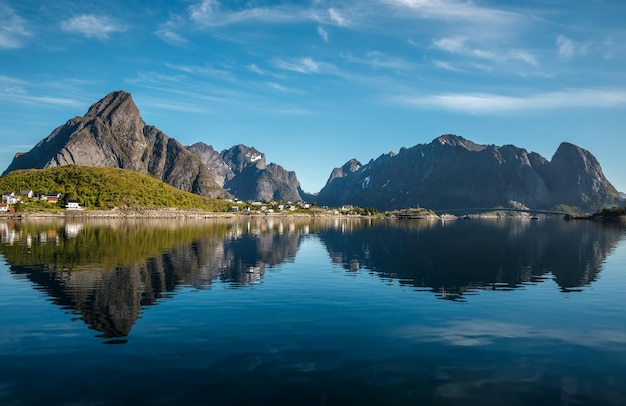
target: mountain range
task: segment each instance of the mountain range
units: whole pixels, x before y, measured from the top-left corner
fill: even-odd
[[[624,200],[604,175],[598,161],[590,152],[570,143],[562,142],[550,161],[540,155],[512,145],[497,146],[476,144],[462,137],[448,134],[440,136],[429,143],[401,149],[399,153],[384,154],[364,165],[353,159],[342,166],[333,170],[326,184],[317,197],[318,203],[332,206],[348,203],[364,207],[375,207],[382,210],[420,206],[436,210],[463,208],[486,208],[499,207],[593,211],[603,207],[625,204]]]
[[[605,177],[597,160],[590,152],[570,143],[562,142],[551,160],[512,145],[499,146],[478,144],[459,136],[448,134],[436,138],[430,143],[401,149],[398,153],[384,154],[364,165],[354,158],[332,171],[326,184],[318,194],[305,194],[300,187],[296,174],[275,163],[266,163],[265,155],[253,147],[237,145],[220,152],[201,141],[186,147],[155,127],[144,122],[130,94],[123,91],[114,91],[92,105],[85,115],[73,118],[57,128],[28,152],[17,154],[3,175],[18,169],[40,169],[74,164],[120,168],[149,174],[179,189],[210,197],[236,197],[242,200],[308,201],[330,206],[348,204],[385,210],[412,207],[440,209],[497,207],[547,209],[561,208],[570,211],[591,211],[609,206],[626,204],[623,198]]]

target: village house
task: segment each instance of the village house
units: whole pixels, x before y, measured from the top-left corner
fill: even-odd
[[[0,212],[8,212],[9,210],[9,205],[6,203],[0,203]]]
[[[20,192],[20,196],[25,197],[29,199],[30,199],[34,197],[34,192],[31,190],[23,190],[21,191]]]
[[[16,197],[14,192],[6,192],[2,194],[2,201],[8,204],[9,205],[16,204],[20,202],[20,198]]]
[[[40,200],[44,200],[51,204],[55,204],[58,203],[61,194],[59,193],[52,193],[48,194],[42,195],[40,197]]]
[[[67,211],[68,210],[82,210],[82,208],[77,201],[68,201],[65,207]]]

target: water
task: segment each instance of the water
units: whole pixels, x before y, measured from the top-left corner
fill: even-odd
[[[534,405],[623,404],[626,397],[626,231],[622,226],[581,221],[567,222],[559,219],[517,220],[400,221],[340,219],[308,221],[284,218],[244,219],[233,221],[146,221],[115,220],[70,223],[40,221],[0,223],[0,405],[273,404],[333,405],[354,404],[487,404]]]

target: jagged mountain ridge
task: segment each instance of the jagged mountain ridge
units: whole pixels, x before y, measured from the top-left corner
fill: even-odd
[[[563,205],[585,211],[592,211],[604,207],[624,203],[616,190],[604,176],[598,162],[591,153],[570,143],[562,142],[550,162],[539,154],[511,145],[498,146],[477,144],[456,135],[447,134],[437,138],[430,143],[402,149],[398,154],[384,154],[364,165],[353,159],[340,168],[335,168],[324,187],[317,196],[317,203],[332,206],[349,204],[386,210],[420,206],[435,209],[476,208],[498,207],[548,209]]]
[[[300,184],[294,171],[286,171],[281,165],[273,163],[267,164],[264,154],[254,148],[239,144],[234,146],[219,153],[210,146],[199,142],[187,147],[202,160],[218,183],[233,195],[242,200],[261,200],[270,201],[275,200],[294,201],[301,201]]]

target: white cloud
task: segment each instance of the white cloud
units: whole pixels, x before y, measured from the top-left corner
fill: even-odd
[[[160,31],[157,31],[157,35],[166,42],[172,45],[184,45],[188,44],[188,41],[184,38],[178,34],[173,31],[162,30],[158,30]]]
[[[108,38],[110,34],[117,32],[122,32],[126,30],[126,27],[118,23],[110,17],[104,15],[85,14],[76,16],[62,22],[61,25],[63,31],[82,34],[89,38],[93,38],[104,39]]]
[[[345,26],[348,24],[346,19],[341,15],[341,13],[334,8],[330,8],[329,10],[328,8],[328,14],[331,21],[337,25],[341,26]]]
[[[449,20],[464,20],[474,23],[489,22],[501,24],[509,23],[514,19],[518,18],[517,14],[492,8],[482,7],[468,1],[448,0],[378,0],[382,3],[396,8],[403,12],[412,12],[416,17]]]
[[[309,57],[303,57],[298,59],[289,61],[285,60],[276,60],[276,66],[281,69],[300,73],[304,74],[321,73],[331,67],[329,66],[331,65],[319,62]]]
[[[317,30],[318,33],[322,38],[325,42],[328,42],[329,36],[328,37],[328,32],[322,27],[318,27]]]
[[[154,33],[159,37],[166,42],[172,45],[176,45],[181,46],[187,45],[189,41],[176,32],[181,26],[184,26],[184,20],[179,16],[172,16],[166,23],[162,24],[159,29]]]
[[[213,78],[228,79],[233,79],[234,75],[230,71],[222,69],[217,69],[210,66],[186,65],[178,65],[166,63],[165,66],[171,69],[194,75],[199,76],[204,76]]]
[[[266,82],[267,86],[273,89],[283,92],[292,92],[294,91],[280,84],[273,82]]]
[[[30,32],[27,30],[25,21],[9,7],[0,3],[0,49],[12,49],[24,46],[24,40],[30,36]]]
[[[292,6],[256,7],[251,7],[242,9],[234,10],[223,7],[219,1],[215,0],[204,0],[199,3],[189,6],[188,11],[189,19],[200,26],[205,27],[216,27],[245,22],[254,21],[265,23],[292,23],[304,21],[318,21],[323,20],[320,16],[319,10],[311,8],[300,8]]]
[[[364,57],[356,57],[349,55],[344,57],[348,62],[368,65],[375,68],[383,68],[401,71],[413,70],[415,68],[414,64],[402,58],[397,57],[393,57],[379,51],[369,51],[365,53]]]
[[[507,112],[556,109],[567,108],[592,108],[601,107],[606,108],[626,106],[626,89],[568,89],[563,91],[542,93],[526,96],[512,96],[484,93],[452,93],[419,97],[411,96],[403,96],[395,99],[403,104],[419,108],[431,108],[448,110],[472,114],[483,114]]]
[[[248,69],[251,71],[256,73],[260,75],[264,75],[265,74],[263,70],[259,68],[256,64],[250,64],[249,66],[248,64]]]
[[[7,100],[11,100],[15,102],[30,104],[47,104],[57,106],[64,106],[79,107],[84,105],[84,101],[70,98],[64,98],[53,96],[40,95],[39,96],[19,91],[21,92],[14,92],[8,93],[0,92],[0,97],[1,97]]]
[[[531,53],[525,50],[515,49],[500,51],[499,52],[471,47],[468,43],[470,41],[465,37],[445,37],[433,41],[433,46],[438,49],[454,54],[498,62],[502,62],[506,61],[515,60],[521,61],[533,66],[537,66],[538,62],[535,56]]]
[[[557,38],[556,43],[558,50],[559,55],[566,58],[570,58],[576,55],[585,55],[588,51],[590,44],[589,42],[578,43],[560,34]]]

